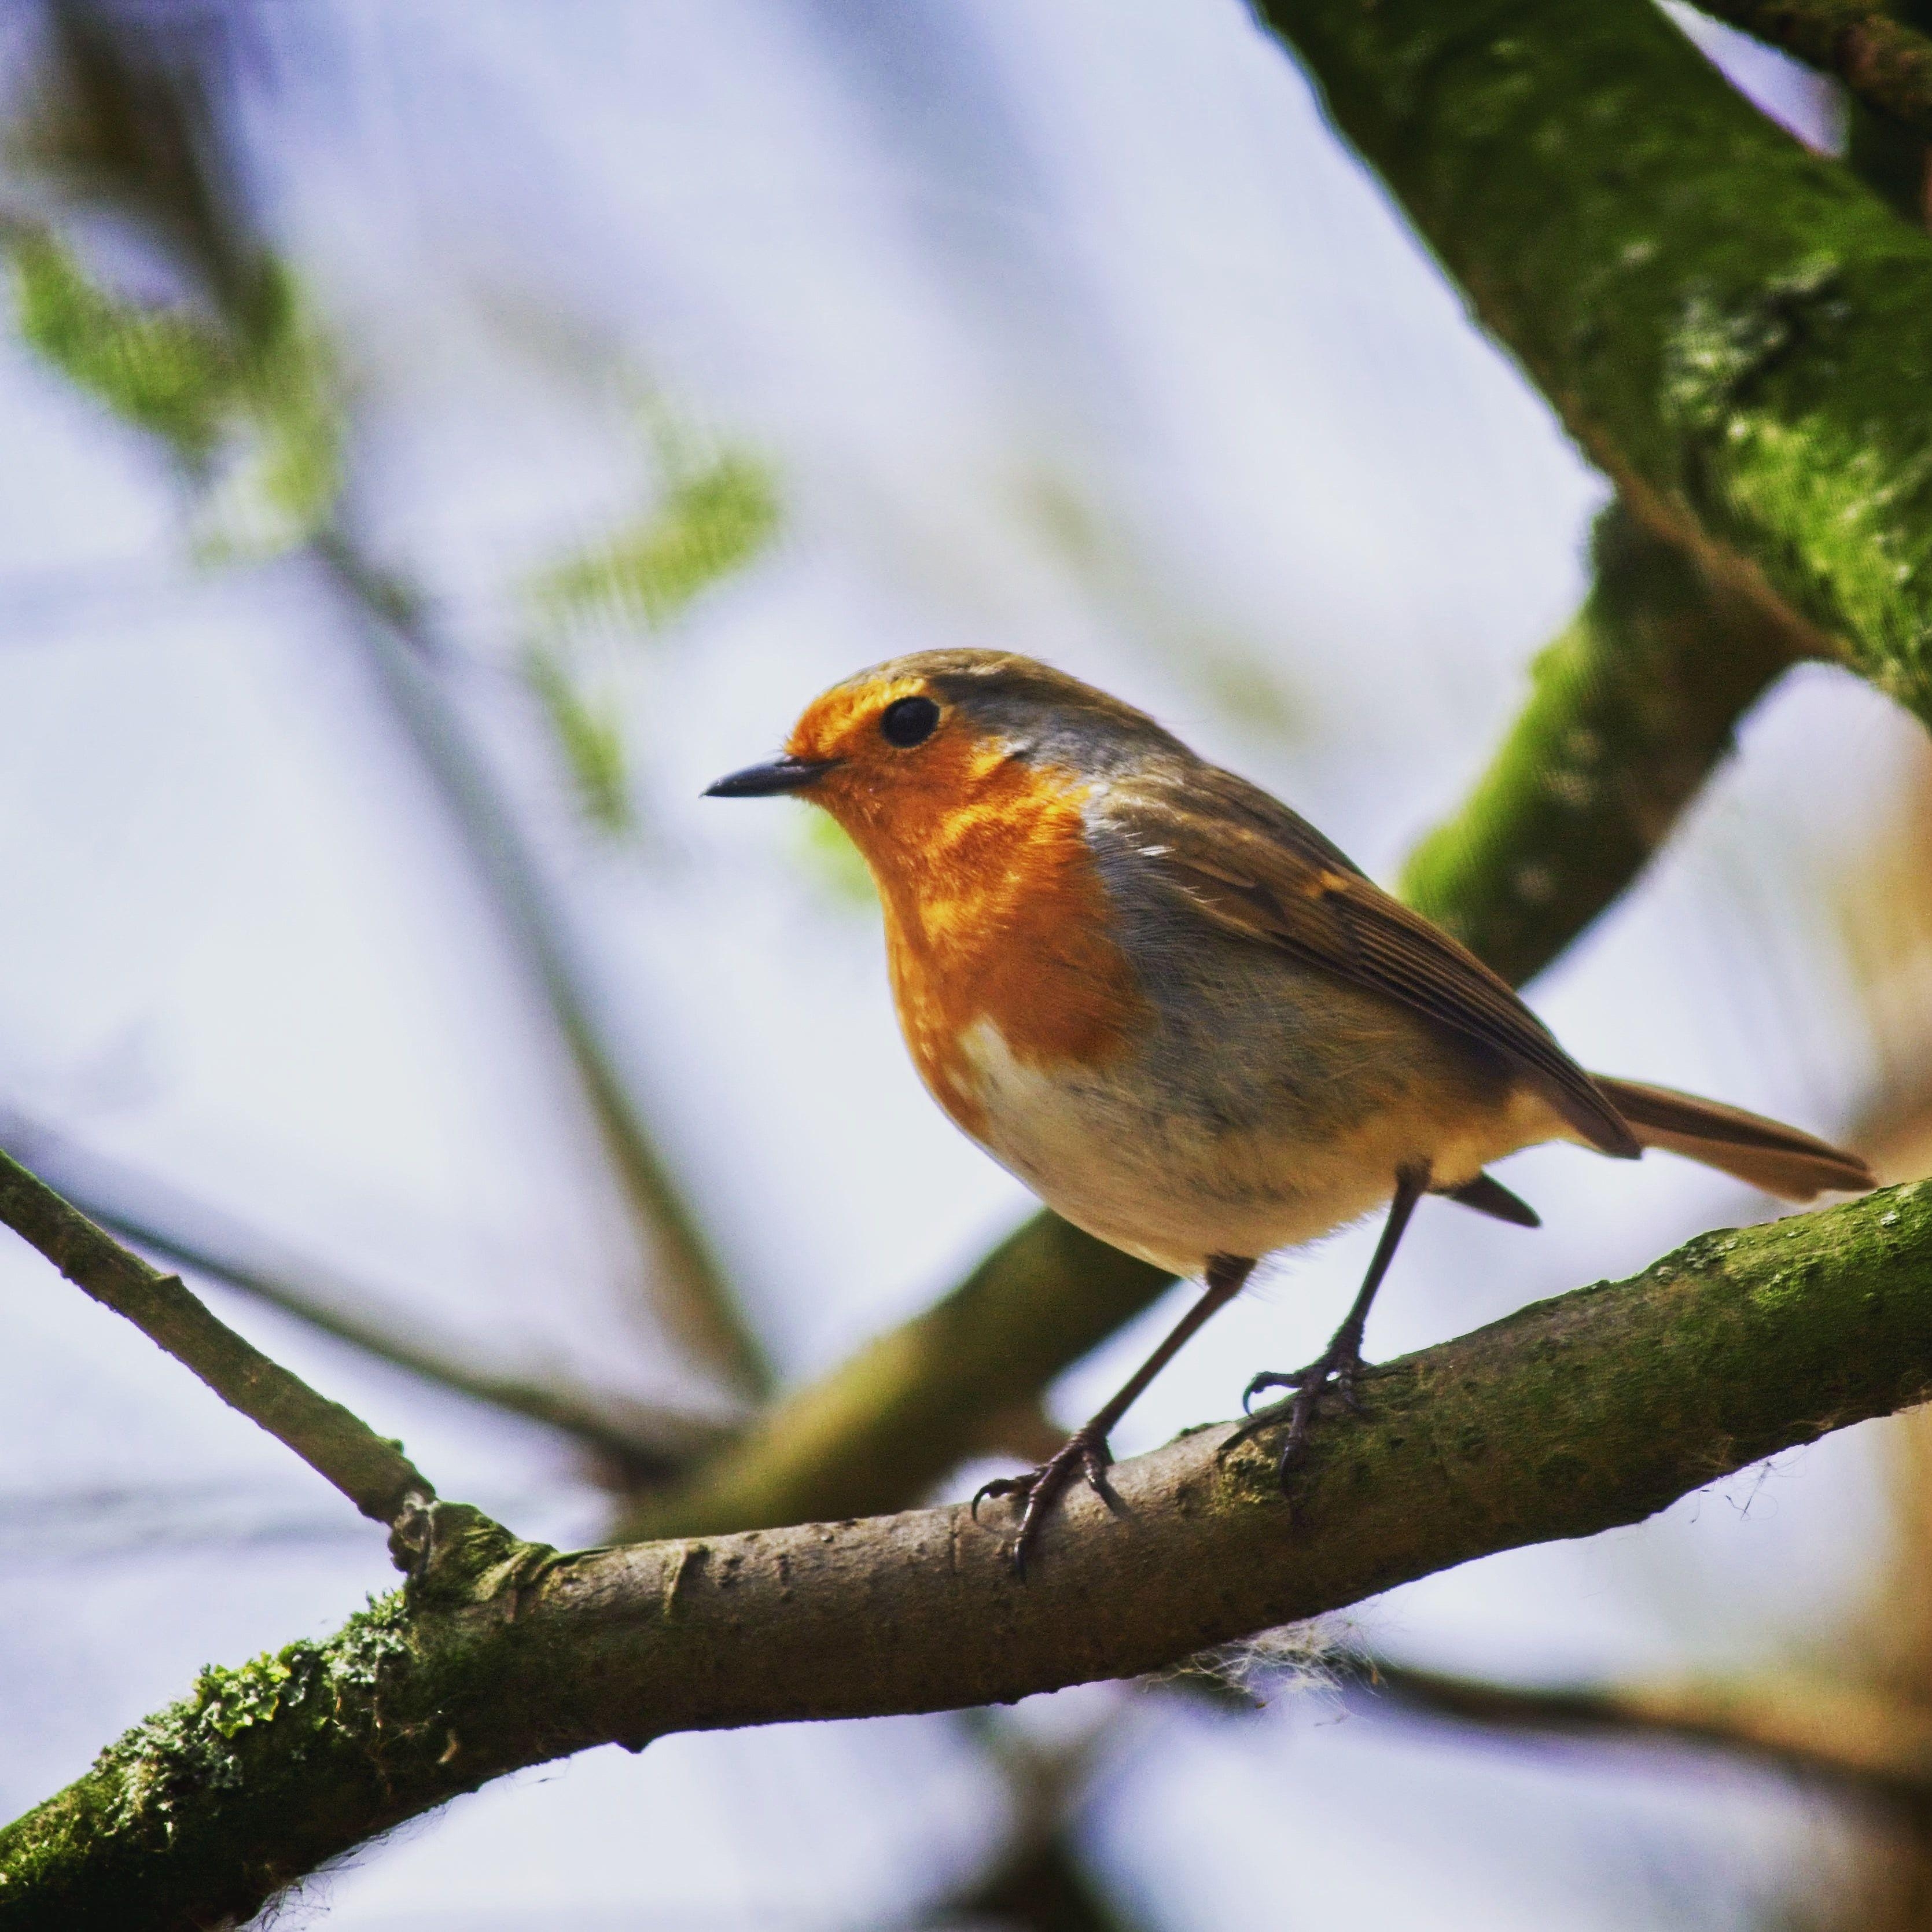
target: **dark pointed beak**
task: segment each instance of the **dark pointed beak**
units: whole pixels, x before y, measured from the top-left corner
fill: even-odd
[[[810,760],[784,754],[764,764],[752,766],[720,778],[706,788],[703,795],[708,797],[762,796],[797,792],[808,788],[837,763],[836,760]]]

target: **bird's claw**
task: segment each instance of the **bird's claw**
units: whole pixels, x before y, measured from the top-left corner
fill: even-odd
[[[1310,1372],[1304,1370],[1292,1372],[1262,1371],[1254,1376],[1244,1389],[1241,1400],[1244,1415],[1252,1415],[1253,1396],[1264,1389],[1276,1388],[1298,1388]],[[1270,1409],[1279,1405],[1270,1405]]]
[[[1243,1408],[1246,1419],[1222,1442],[1216,1455],[1223,1460],[1244,1442],[1285,1420],[1288,1428],[1277,1460],[1277,1479],[1285,1493],[1288,1491],[1291,1472],[1304,1454],[1323,1400],[1333,1394],[1349,1412],[1359,1415],[1364,1411],[1358,1384],[1367,1370],[1358,1344],[1338,1337],[1316,1361],[1293,1372],[1263,1371],[1253,1376],[1243,1392]],[[1264,1389],[1288,1388],[1294,1392],[1256,1411],[1251,1406],[1254,1396]]]
[[[1111,1509],[1119,1506],[1106,1476],[1113,1458],[1105,1438],[1077,1430],[1048,1460],[1023,1476],[995,1478],[981,1486],[971,1500],[970,1512],[976,1522],[980,1502],[989,1497],[1017,1496],[1024,1498],[1024,1508],[1012,1546],[1010,1559],[1015,1576],[1024,1580],[1028,1557],[1052,1502],[1077,1478],[1083,1478]]]

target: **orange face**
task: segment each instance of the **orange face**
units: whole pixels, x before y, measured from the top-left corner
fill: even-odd
[[[950,1114],[970,1133],[982,1126],[968,1037],[980,1023],[991,1023],[1015,1059],[1031,1066],[1094,1065],[1120,1049],[1145,1010],[1136,977],[1111,936],[1108,897],[1087,843],[1082,808],[1092,788],[1079,773],[1022,756],[1005,735],[976,724],[970,706],[949,696],[945,681],[889,666],[824,693],[801,716],[780,764],[810,774],[791,789],[830,812],[867,859],[884,902],[892,987],[904,1032],[922,1076]]]

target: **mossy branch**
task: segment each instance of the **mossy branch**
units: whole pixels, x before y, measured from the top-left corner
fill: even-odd
[[[0,1834],[0,1932],[145,1932],[244,1916],[297,1876],[376,1832],[510,1770],[610,1741],[637,1748],[672,1731],[1002,1702],[1073,1682],[1159,1670],[1208,1646],[1342,1606],[1404,1581],[1496,1551],[1637,1521],[1688,1490],[1835,1428],[1918,1402],[1932,1387],[1932,1184],[1918,1184],[1810,1216],[1700,1238],[1627,1282],[1584,1288],[1372,1373],[1366,1414],[1322,1433],[1291,1511],[1260,1445],[1217,1460],[1223,1429],[1198,1431],[1114,1471],[1120,1514],[1082,1494],[1053,1523],[1027,1583],[1012,1577],[1000,1520],[976,1526],[964,1508],[558,1556],[449,1504],[429,1512],[428,1555],[410,1587],[330,1640],[204,1678],[190,1700],[130,1732],[77,1783]]]
[[[378,1436],[350,1411],[320,1394],[220,1322],[176,1276],[164,1275],[113,1239],[12,1157],[0,1152],[0,1219],[91,1297],[124,1317],[233,1407],[280,1440],[374,1520],[393,1526],[406,1509],[434,1500],[434,1490],[393,1442]]]
[[[1262,15],[1300,55],[1340,130],[1382,177],[1494,333],[1516,353],[1576,438],[1645,520],[1696,549],[1714,578],[1769,591],[1810,638],[1811,655],[1841,657],[1921,715],[1932,717],[1932,238],[1906,226],[1842,166],[1810,154],[1743,100],[1646,0],[1267,0]]]
[[[1696,0],[1700,10],[1773,44],[1840,80],[1856,98],[1927,139],[1932,139],[1932,39],[1867,0]]]

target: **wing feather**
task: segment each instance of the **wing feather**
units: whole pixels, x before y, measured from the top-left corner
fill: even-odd
[[[1641,1150],[1628,1125],[1592,1077],[1572,1060],[1509,986],[1450,935],[1381,890],[1320,833],[1269,795],[1218,768],[1198,764],[1166,778],[1150,776],[1111,798],[1108,814],[1131,838],[1150,872],[1222,929],[1277,947],[1298,959],[1388,997],[1491,1051],[1538,1084],[1568,1120],[1603,1152],[1634,1159]]]

